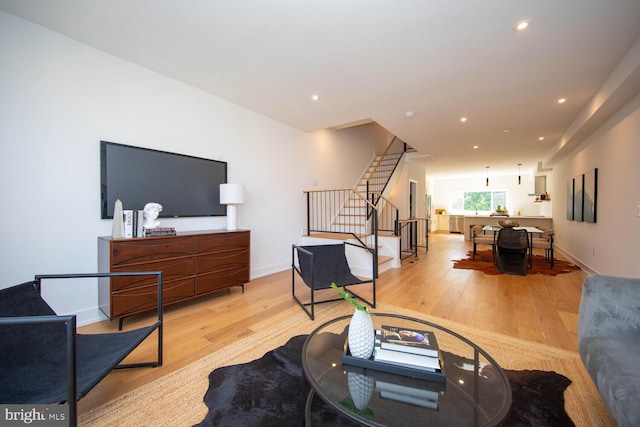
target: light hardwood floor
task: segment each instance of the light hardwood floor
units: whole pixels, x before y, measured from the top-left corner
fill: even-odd
[[[401,268],[382,273],[377,283],[377,297],[379,301],[488,330],[577,352],[577,320],[583,280],[586,274],[580,271],[555,276],[531,275],[525,276],[498,275],[492,276],[476,271],[453,269],[451,260],[464,258],[471,245],[462,235],[433,233],[430,237],[428,252],[421,250],[418,257],[405,260]],[[293,310],[301,310],[291,297],[291,270],[256,279],[246,285],[244,295],[239,287],[165,309],[164,350],[164,363],[162,368],[144,368],[112,372],[78,403],[80,411],[96,406],[186,365],[235,341],[287,318]],[[79,332],[90,333],[117,331],[117,321],[105,321],[83,327]],[[135,352],[132,361],[148,360],[153,357],[154,344],[152,339]],[[125,329],[133,328],[138,324],[149,324],[152,314],[125,319]]]

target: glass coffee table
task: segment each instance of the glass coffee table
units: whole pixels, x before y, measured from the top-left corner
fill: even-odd
[[[505,373],[492,357],[474,343],[457,333],[433,323],[400,315],[376,313],[372,318],[375,328],[379,329],[382,324],[416,330],[429,330],[434,332],[442,355],[446,377],[445,383],[417,379],[342,363],[350,316],[345,316],[329,321],[320,326],[307,337],[302,350],[302,365],[306,379],[311,387],[306,399],[305,414],[306,425],[311,425],[311,410],[314,399],[318,397],[340,415],[358,424],[372,426],[490,426],[502,424],[511,406],[511,389],[509,381]]]

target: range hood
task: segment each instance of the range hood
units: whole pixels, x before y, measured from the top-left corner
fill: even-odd
[[[532,196],[538,196],[544,194],[546,194],[546,175],[542,175],[540,176],[536,176],[535,179],[535,186],[534,193],[530,194],[527,195]]]

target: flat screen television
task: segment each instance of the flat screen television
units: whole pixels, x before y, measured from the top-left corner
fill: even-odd
[[[100,140],[101,178],[101,219],[112,218],[116,200],[120,199],[125,210],[142,210],[147,202],[159,203],[163,207],[160,217],[181,217],[222,216],[226,215],[226,206],[220,204],[219,193],[219,185],[227,182],[227,162],[219,161],[110,142]]]

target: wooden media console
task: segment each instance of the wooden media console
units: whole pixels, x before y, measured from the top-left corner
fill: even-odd
[[[116,239],[107,236],[98,238],[98,260],[100,272],[144,271],[163,271],[163,306],[184,301],[234,286],[241,286],[244,293],[244,284],[250,281],[250,230],[225,231],[182,232],[174,236]],[[115,278],[100,278],[99,283],[99,308],[111,319],[119,319],[121,329],[123,318],[157,308],[157,288],[151,277],[117,277]]]

